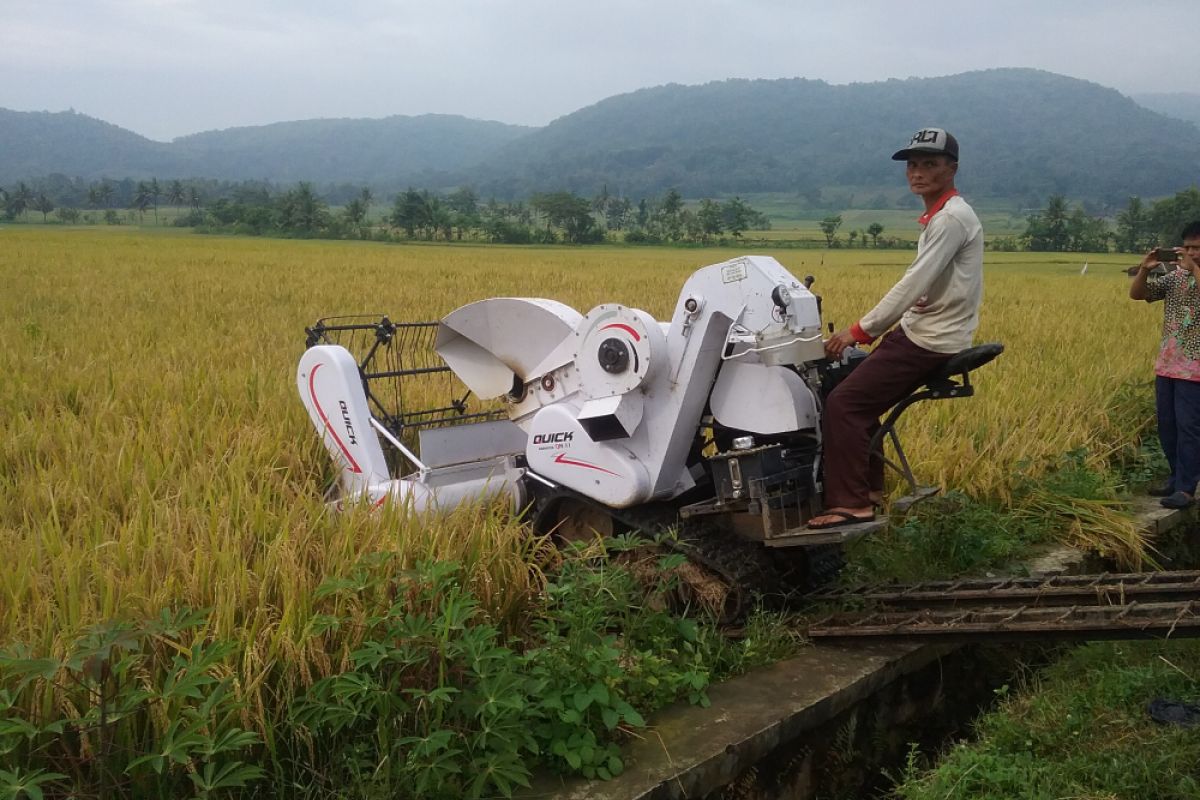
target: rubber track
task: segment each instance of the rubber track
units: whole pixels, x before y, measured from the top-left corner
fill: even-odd
[[[630,530],[639,532],[669,550],[678,553],[720,580],[729,592],[718,622],[731,625],[745,618],[760,597],[769,605],[781,605],[805,592],[814,590],[836,578],[844,564],[843,550],[839,545],[773,550],[760,543],[743,538],[712,523],[680,520],[676,509],[666,505],[651,505],[633,509],[612,509],[576,492],[560,487],[554,495],[573,499],[599,509]]]

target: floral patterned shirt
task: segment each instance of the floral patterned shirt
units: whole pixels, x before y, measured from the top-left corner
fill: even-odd
[[[1156,363],[1155,371],[1158,376],[1200,382],[1200,290],[1195,279],[1187,269],[1178,268],[1160,277],[1148,279],[1146,286],[1146,302],[1164,301],[1164,317],[1161,347]]]

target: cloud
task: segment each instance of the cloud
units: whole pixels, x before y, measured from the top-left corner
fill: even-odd
[[[1163,32],[1200,28],[1200,2],[1165,0],[1137,6],[1114,0],[971,2],[946,13],[930,13],[879,0],[840,4],[775,0],[680,0],[584,2],[573,0],[446,0],[436,3],[401,0],[346,0],[338,4],[308,0],[5,0],[5,22],[0,28],[0,68],[7,75],[0,106],[28,109],[72,107],[160,139],[209,128],[311,117],[449,113],[537,125],[613,94],[668,82],[697,83],[732,77],[810,77],[837,83],[947,74],[999,66],[1036,67],[1087,79],[1126,91],[1194,91],[1190,70],[1163,67],[1184,55],[1147,56],[1134,31],[1145,30],[1148,41],[1161,42]]]

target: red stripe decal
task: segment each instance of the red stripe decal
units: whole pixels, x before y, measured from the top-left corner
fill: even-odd
[[[619,474],[598,466],[586,462],[574,460],[566,458],[565,454],[561,453],[554,458],[554,462],[566,465],[579,466],[603,472],[617,477],[621,477]]]
[[[635,342],[640,342],[641,337],[635,329],[628,325],[623,323],[612,323],[602,327],[601,330],[605,330],[613,328],[617,328],[623,330],[633,337]]]
[[[309,382],[310,398],[317,412],[325,426],[326,431],[334,440],[348,461],[352,473],[362,474],[362,470],[350,453],[348,449],[335,432],[317,399],[314,386],[316,373],[323,363],[317,363],[310,372]]]

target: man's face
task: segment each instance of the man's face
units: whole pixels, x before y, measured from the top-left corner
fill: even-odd
[[[1191,237],[1183,240],[1183,249],[1192,260],[1200,265],[1200,236],[1196,237]]]
[[[958,167],[957,162],[943,155],[912,153],[907,160],[906,175],[912,192],[923,197],[932,195],[938,197],[953,186],[953,180]]]

